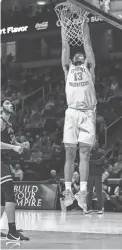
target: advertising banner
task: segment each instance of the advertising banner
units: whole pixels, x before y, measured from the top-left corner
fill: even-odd
[[[47,20],[48,21],[34,23],[29,25],[26,24],[21,26],[14,26],[2,27],[0,30],[0,35],[5,36],[5,35],[20,34],[25,34],[35,32],[47,30],[50,30],[55,29],[61,26],[60,23],[60,21],[58,20],[53,21],[53,24],[51,23]],[[88,23],[95,23],[103,21],[98,17],[94,16],[92,16],[92,15],[88,17],[87,20]]]
[[[31,209],[36,210],[34,209],[43,210],[52,210],[56,208],[57,192],[57,184],[45,184],[38,182],[14,182],[14,188],[16,204],[16,208],[21,209]]]

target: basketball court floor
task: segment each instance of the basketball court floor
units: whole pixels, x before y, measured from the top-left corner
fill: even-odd
[[[122,213],[113,213],[109,212],[102,215],[98,215],[94,212],[90,215],[84,215],[79,211],[72,212],[50,211],[33,211],[17,210],[16,213],[17,229],[23,229],[26,236],[30,237],[30,242],[19,242],[17,243],[9,242],[4,239],[1,240],[1,249],[56,249],[122,249]],[[7,232],[7,221],[5,213],[1,221],[0,226],[3,230],[3,232]]]

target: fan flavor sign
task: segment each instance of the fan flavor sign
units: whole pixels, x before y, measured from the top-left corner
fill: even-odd
[[[53,28],[47,20],[46,22],[43,22],[39,23],[39,22],[31,26],[26,25],[22,26],[10,26],[9,28],[9,26],[5,28],[0,29],[0,35],[7,35],[18,34],[23,33],[23,34],[32,32],[39,31],[47,30],[49,27],[49,29],[59,27],[60,27],[60,21],[56,21],[54,25],[53,24]],[[94,23],[102,21],[99,17],[93,16],[91,16],[87,18],[87,21],[91,23]]]

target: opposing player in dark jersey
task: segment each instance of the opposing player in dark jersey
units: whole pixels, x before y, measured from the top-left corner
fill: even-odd
[[[20,231],[16,230],[15,215],[15,202],[14,191],[13,182],[12,178],[9,163],[10,165],[10,160],[12,151],[14,151],[19,154],[21,154],[22,153],[24,148],[28,149],[29,148],[29,144],[28,142],[24,143],[21,144],[17,143],[12,126],[12,125],[9,121],[10,117],[13,112],[13,106],[10,101],[6,100],[3,104],[3,108],[2,113],[0,117],[1,131],[1,175],[0,179],[1,189],[1,217],[3,213],[5,210],[7,217],[9,230],[7,236],[6,235],[7,240],[13,240],[11,241],[22,240],[29,240],[29,238],[24,236]]]

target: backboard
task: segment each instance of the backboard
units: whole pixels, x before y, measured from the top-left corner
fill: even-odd
[[[100,17],[101,19],[117,28],[122,30],[122,0],[68,0],[68,2],[73,3],[81,8],[85,8],[87,10],[92,14]],[[104,4],[106,1],[106,5]]]

